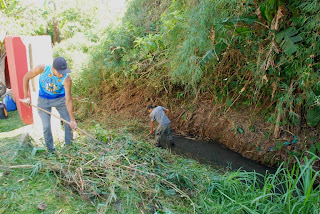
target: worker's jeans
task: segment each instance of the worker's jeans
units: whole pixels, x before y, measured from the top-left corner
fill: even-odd
[[[49,112],[51,112],[52,107],[55,107],[59,113],[61,118],[69,122],[70,120],[69,114],[66,107],[65,101],[65,97],[58,98],[54,99],[47,99],[40,97],[38,99],[38,107],[39,107]],[[42,121],[43,128],[43,132],[46,145],[49,150],[55,150],[54,143],[53,145],[53,140],[51,128],[51,115],[48,114],[38,109],[38,112]],[[73,138],[72,131],[72,130],[68,124],[64,123],[65,137],[65,141],[66,145],[70,145],[71,142]]]
[[[155,137],[156,141],[158,144],[159,146],[160,142],[160,139],[165,135],[169,140],[172,145],[174,142],[171,131],[171,127],[170,124],[168,124],[166,125],[159,126],[156,130],[156,134]]]

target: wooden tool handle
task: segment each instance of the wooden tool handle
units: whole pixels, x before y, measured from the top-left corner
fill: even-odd
[[[60,120],[70,125],[70,122],[69,122],[62,118],[56,115],[52,114],[52,113],[45,110],[39,107],[32,104],[29,105],[40,110],[59,119]],[[78,130],[89,137],[96,142],[102,145],[106,145],[105,144],[99,141],[94,137],[78,127],[75,128]]]

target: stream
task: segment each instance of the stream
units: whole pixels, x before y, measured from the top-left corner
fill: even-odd
[[[161,142],[162,147],[169,149],[174,153],[182,156],[194,159],[198,161],[203,164],[207,164],[211,165],[226,168],[235,171],[239,169],[252,172],[252,170],[262,175],[269,174],[274,174],[276,171],[276,169],[258,163],[254,161],[244,157],[237,153],[225,147],[217,142],[213,141],[208,142],[204,141],[200,141],[183,137],[182,136],[174,135],[175,145],[172,147],[167,139],[163,139]]]

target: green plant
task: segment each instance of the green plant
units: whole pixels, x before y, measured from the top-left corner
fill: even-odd
[[[140,47],[144,49],[145,54],[151,53],[155,53],[162,50],[164,47],[164,45],[162,41],[161,34],[149,34],[149,35],[142,37],[138,37],[134,42],[137,44],[133,47]]]

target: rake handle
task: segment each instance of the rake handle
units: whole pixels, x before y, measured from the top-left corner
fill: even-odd
[[[52,114],[52,113],[45,110],[39,107],[32,104],[29,105],[40,110],[48,114],[53,116],[66,123],[69,125],[70,125],[70,122],[69,122],[62,118],[56,115]],[[75,128],[78,130],[89,137],[96,142],[102,145],[106,145],[104,144],[96,139],[96,138],[89,134],[85,131],[83,130],[78,127]]]

